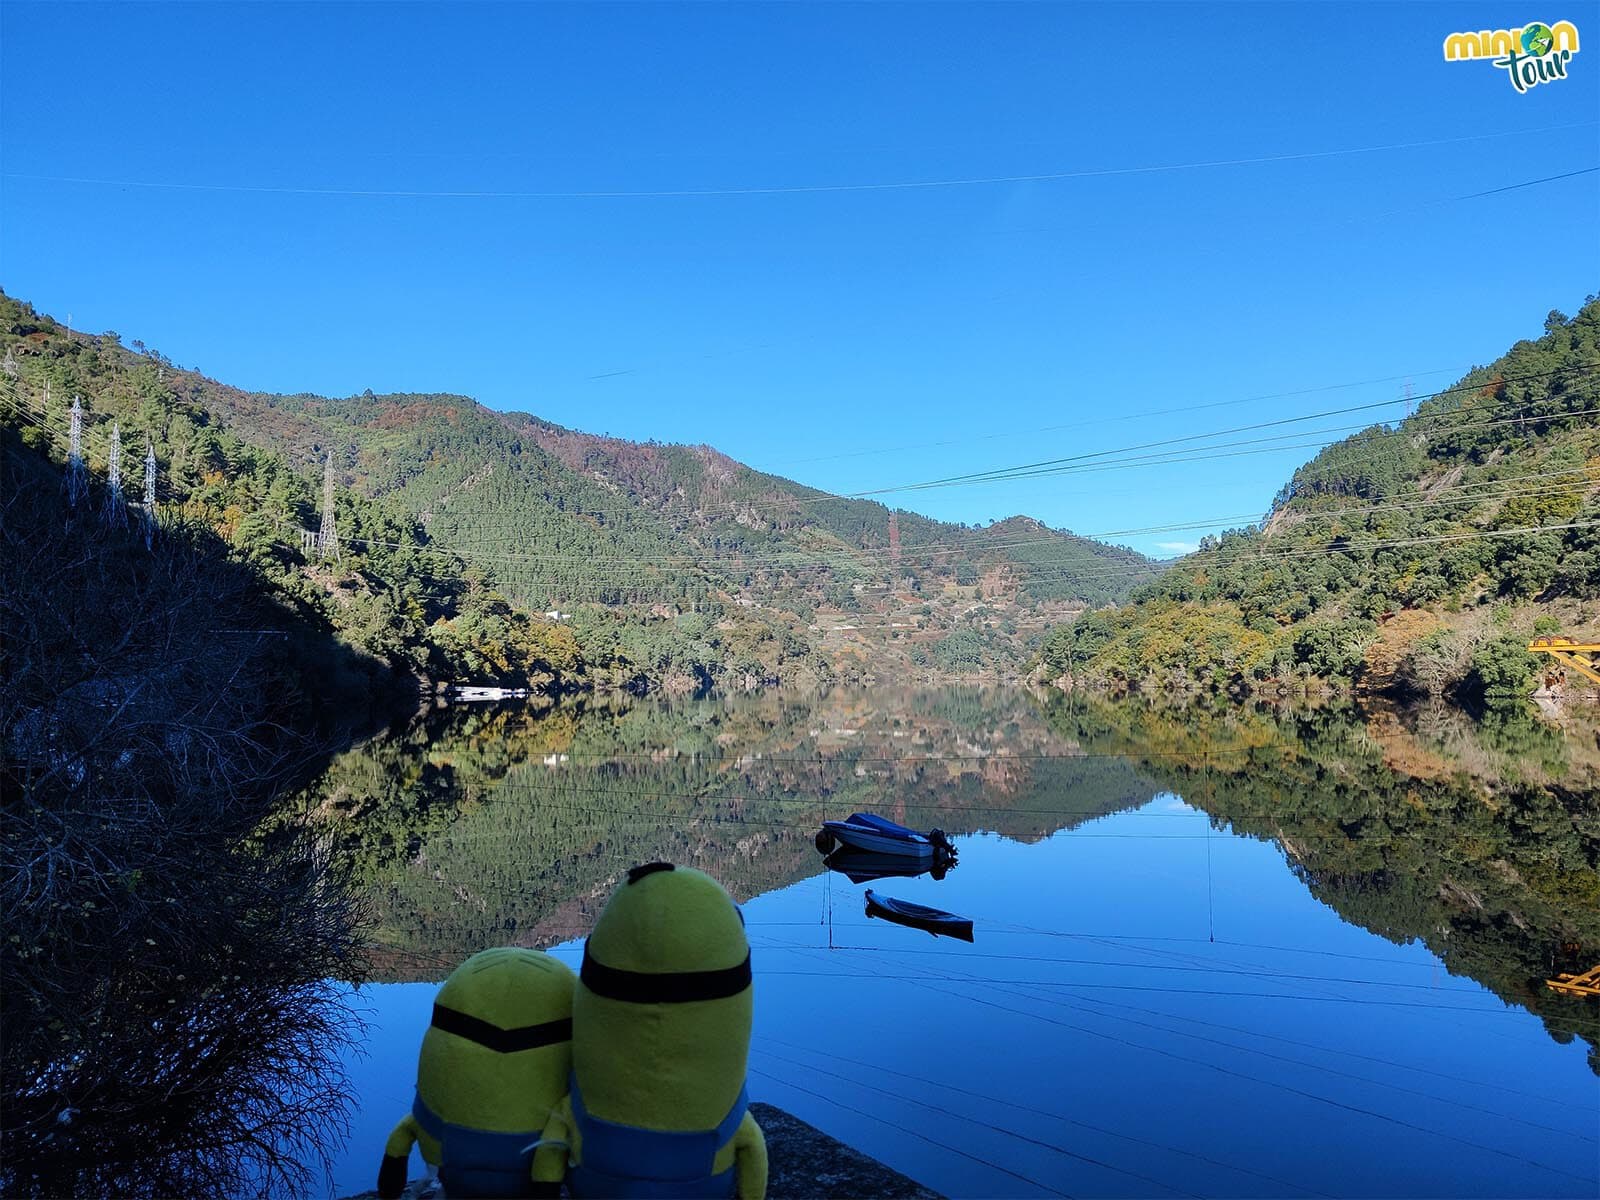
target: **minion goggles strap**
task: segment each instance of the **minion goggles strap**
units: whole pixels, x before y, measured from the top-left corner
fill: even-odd
[[[637,972],[607,966],[594,958],[586,941],[580,977],[583,984],[595,995],[612,1000],[642,1004],[705,1001],[727,998],[741,993],[751,985],[752,976],[749,952],[741,963],[726,969],[689,972]]]
[[[569,1017],[539,1024],[509,1029],[502,1028],[480,1018],[434,1003],[431,1021],[432,1027],[470,1041],[500,1053],[513,1053],[571,1040],[573,1026]]]

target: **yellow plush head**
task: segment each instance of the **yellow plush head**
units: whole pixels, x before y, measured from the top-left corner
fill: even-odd
[[[589,938],[573,1005],[573,1068],[587,1110],[604,1120],[648,1130],[695,1131],[716,1128],[737,1100],[745,1083],[753,1007],[749,947],[740,911],[720,884],[699,870],[655,863],[633,869],[614,893]]]
[[[532,949],[503,947],[483,951],[466,960],[445,982],[436,998],[432,1022],[424,1035],[418,1067],[418,1091],[422,1101],[446,1122],[481,1130],[513,1132],[542,1129],[550,1111],[565,1093],[571,1060],[570,1038],[574,974],[564,963]]]

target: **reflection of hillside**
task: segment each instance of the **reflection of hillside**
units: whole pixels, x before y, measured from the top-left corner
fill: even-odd
[[[1075,757],[1022,694],[957,689],[899,695],[853,692],[807,697],[773,693],[724,700],[605,709],[562,708],[538,716],[521,709],[450,711],[411,731],[355,749],[336,762],[317,793],[319,808],[352,861],[376,911],[379,972],[389,978],[434,978],[490,940],[546,945],[585,933],[599,904],[626,866],[659,858],[703,866],[744,900],[820,871],[812,839],[821,819],[868,808],[921,828],[939,826],[956,835],[982,829],[1029,842],[1103,814],[1145,803],[1155,791],[1122,761]]]
[[[1094,752],[1126,754],[1145,772],[1238,833],[1275,840],[1311,891],[1345,919],[1398,943],[1420,938],[1454,973],[1466,975],[1539,1015],[1557,1041],[1582,1035],[1591,1045],[1590,1063],[1600,1072],[1595,1010],[1550,992],[1541,982],[1553,971],[1593,966],[1600,958],[1600,791],[1593,737],[1567,737],[1529,715],[1501,715],[1478,727],[1456,715],[1336,710],[1284,713],[1265,708],[1167,708],[1076,699],[1051,706],[1049,718],[1065,737]]]

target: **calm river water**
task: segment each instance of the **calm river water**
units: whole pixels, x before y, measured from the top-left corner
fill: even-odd
[[[1161,708],[1080,700],[1043,704],[1021,693],[946,689],[552,710],[464,709],[342,756],[317,793],[374,909],[377,979],[358,992],[371,1026],[365,1053],[348,1064],[355,1102],[352,1136],[336,1167],[335,1196],[372,1187],[386,1132],[410,1105],[417,1050],[438,981],[471,952],[501,942],[545,947],[576,965],[584,935],[626,866],[663,857],[718,876],[745,906],[757,983],[749,1090],[949,1196],[1569,1196],[1600,1194],[1600,1004],[1557,997],[1541,980],[1600,963],[1600,753],[1590,715],[1557,728],[1527,713],[1474,722],[1461,715]],[[961,861],[948,875],[857,884],[824,868],[811,840],[820,820],[860,809],[953,834]],[[864,918],[865,887],[972,917],[971,946]]]

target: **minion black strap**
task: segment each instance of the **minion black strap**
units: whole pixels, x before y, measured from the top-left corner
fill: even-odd
[[[749,953],[740,964],[726,969],[691,972],[661,973],[638,972],[609,967],[593,958],[586,943],[580,975],[583,984],[594,994],[609,999],[634,1003],[674,1003],[715,1000],[737,995],[751,985],[752,977]]]
[[[431,1021],[432,1027],[465,1039],[500,1053],[513,1053],[571,1040],[573,1026],[569,1017],[539,1024],[510,1029],[504,1029],[484,1020],[435,1003]]]

